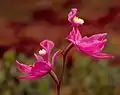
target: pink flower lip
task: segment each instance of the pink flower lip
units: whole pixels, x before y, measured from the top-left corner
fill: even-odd
[[[35,64],[31,66],[29,65],[24,64],[17,61],[16,61],[18,69],[25,74],[28,74],[24,76],[19,76],[19,78],[24,79],[31,79],[29,80],[40,78],[44,76],[46,74],[52,69],[52,65],[49,64],[48,66],[48,63],[43,62],[45,61],[41,62],[35,62]]]

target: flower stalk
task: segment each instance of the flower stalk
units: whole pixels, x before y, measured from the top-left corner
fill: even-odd
[[[58,87],[59,84],[59,81],[55,73],[51,70],[49,73],[49,74],[52,78]]]
[[[59,81],[59,84],[57,88],[58,90],[58,95],[60,95],[61,84],[63,79],[65,68],[65,63],[67,55],[70,50],[74,45],[71,43],[62,51],[61,55],[62,54],[63,59],[62,70]]]

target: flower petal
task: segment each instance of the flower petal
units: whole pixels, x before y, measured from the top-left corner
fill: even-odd
[[[86,52],[97,52],[102,50],[103,49],[106,42],[106,40],[102,41],[96,41],[90,42],[86,41],[80,42],[81,41],[76,42],[76,48],[77,48]]]
[[[81,35],[79,29],[77,27],[73,27],[73,29],[72,30],[66,38],[68,40],[75,44],[76,42],[77,41],[81,39]]]
[[[107,33],[100,33],[102,34],[97,34],[93,35],[87,39],[91,41],[96,40],[102,41],[102,40],[106,39],[107,35]],[[83,39],[84,39],[84,38],[83,37]]]
[[[114,56],[110,54],[99,52],[98,52],[91,53],[92,56],[98,58],[114,58]]]
[[[24,64],[21,63],[16,60],[17,66],[17,67],[21,72],[26,73],[30,73],[32,68],[32,66]]]
[[[75,17],[77,13],[77,9],[76,8],[72,8],[68,15],[68,20],[71,22],[73,22],[73,18]]]
[[[106,40],[103,41],[97,41],[97,40],[93,41],[93,43],[92,42],[85,41],[81,43],[81,42],[76,43],[76,47],[78,51],[81,51],[84,52],[85,54],[88,54],[89,56],[92,56],[97,58],[113,58],[113,56],[110,54],[103,53],[101,51],[104,48],[106,42]],[[96,41],[96,42],[95,42]]]
[[[34,55],[37,61],[43,61],[44,59],[40,56],[35,53],[34,54]]]
[[[61,53],[61,51],[59,50],[55,52],[52,58],[52,67],[54,65],[56,57],[60,55]]]
[[[49,40],[45,40],[40,43],[40,44],[47,52],[51,52],[52,48],[53,50],[54,44],[52,41]]]
[[[39,62],[37,62],[35,63],[33,68],[31,69],[31,73],[30,74],[34,76],[38,75],[42,76],[49,72],[52,68],[52,65],[49,63],[47,63],[43,61]]]
[[[41,42],[40,45],[41,45],[43,49],[45,49],[47,53],[43,56],[45,61],[47,61],[48,63],[49,59],[50,53],[54,46],[54,43],[52,41],[48,40],[45,40]]]

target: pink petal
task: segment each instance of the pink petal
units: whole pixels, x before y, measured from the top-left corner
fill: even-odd
[[[68,15],[68,19],[71,23],[72,22],[74,17],[75,17],[77,13],[77,9],[76,8],[72,8]]]
[[[37,61],[43,61],[44,59],[40,56],[35,53],[34,54],[34,55]]]
[[[75,36],[74,32],[70,32],[68,36],[65,38],[75,44]]]
[[[42,77],[44,77],[39,75],[37,76],[20,76],[17,78],[21,79],[30,80],[37,79]]]
[[[48,62],[49,60],[50,53],[54,46],[54,43],[52,41],[48,40],[45,40],[41,42],[40,45],[43,46],[41,47],[45,49],[47,53],[45,53],[47,54],[43,56],[44,60]]]
[[[98,58],[114,58],[114,56],[113,55],[100,52],[95,52],[97,53],[91,53],[92,56]]]
[[[106,40],[102,41],[96,41],[95,43],[95,41],[92,43],[87,41],[85,42],[80,43],[82,42],[76,42],[76,46],[77,48],[86,52],[94,52],[92,51],[96,52],[101,51],[103,49],[106,42]]]
[[[54,46],[54,43],[52,41],[48,40],[45,40],[40,43],[40,44],[42,47],[43,48],[48,52],[50,53]]]
[[[81,35],[79,29],[77,27],[73,27],[73,29],[66,38],[67,39],[73,43],[75,44],[75,42],[81,39]]]
[[[106,39],[107,35],[107,33],[100,33],[102,34],[97,34],[93,35],[87,39],[91,40],[89,41],[97,40],[101,41],[105,39]]]
[[[99,44],[98,47],[99,50],[98,51],[104,50],[103,49],[104,47],[107,41],[108,40],[105,40]]]
[[[59,50],[55,52],[52,58],[52,67],[54,65],[56,57],[60,55],[61,53],[61,51]]]
[[[76,48],[80,51],[85,52],[83,53],[90,55],[88,56],[92,56],[98,58],[112,58],[114,57],[110,54],[108,54],[100,52],[104,47],[104,46],[106,42],[106,40],[102,41],[94,42],[93,40],[93,43],[87,42],[87,41],[83,43],[80,43],[80,42],[76,44]]]
[[[49,72],[52,68],[52,65],[49,63],[47,63],[43,61],[39,62],[37,62],[35,63],[33,68],[31,69],[31,73],[30,74],[34,76],[38,75],[42,76]]]
[[[32,68],[32,66],[24,64],[21,63],[16,60],[17,66],[17,67],[21,72],[26,73],[30,73]]]

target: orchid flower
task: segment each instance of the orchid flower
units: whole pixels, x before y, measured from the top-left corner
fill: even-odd
[[[98,58],[112,58],[114,57],[110,54],[108,54],[101,52],[105,45],[107,40],[106,37],[107,37],[107,33],[96,34],[91,36],[92,37],[86,37],[88,36],[82,37],[81,35],[78,27],[84,23],[84,20],[81,19],[76,16],[77,12],[77,9],[75,8],[73,8],[68,15],[68,19],[72,24],[73,28],[72,30],[69,34],[66,39],[72,42],[79,52],[80,51],[81,51],[90,56]]]
[[[32,65],[28,65],[21,63],[17,61],[16,60],[17,66],[17,68],[23,73],[27,75],[23,76],[19,76],[20,79],[30,79],[28,80],[40,78],[49,73],[52,69],[54,65],[54,63],[56,56],[58,56],[60,53],[60,51],[58,51],[55,53],[54,54],[52,58],[52,62],[50,62],[50,55],[52,48],[53,50],[54,44],[53,42],[48,40],[45,40],[40,43],[40,44],[43,49],[39,51],[39,54],[34,54],[36,59],[36,62]]]

